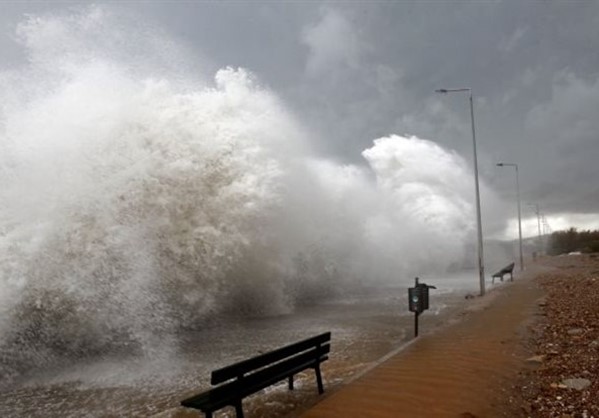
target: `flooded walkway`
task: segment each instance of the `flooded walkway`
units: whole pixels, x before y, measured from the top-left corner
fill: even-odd
[[[398,353],[388,358],[369,371],[330,395],[304,414],[304,418],[370,417],[392,418],[401,417],[495,417],[510,416],[505,406],[497,403],[501,398],[503,388],[509,389],[510,381],[522,366],[527,355],[520,342],[520,336],[527,331],[526,321],[533,315],[542,292],[532,279],[523,279],[502,287],[475,301],[470,307],[473,314],[467,312],[463,320],[434,334],[422,337]]]

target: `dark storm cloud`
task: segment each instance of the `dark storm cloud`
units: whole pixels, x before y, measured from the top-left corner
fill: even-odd
[[[227,65],[242,66],[254,72],[260,81],[279,94],[314,136],[316,150],[332,158],[345,161],[361,161],[360,151],[371,145],[374,138],[392,133],[419,135],[458,151],[470,162],[471,144],[467,95],[434,95],[436,87],[472,87],[474,92],[481,175],[486,183],[508,198],[514,192],[511,173],[494,167],[497,161],[519,162],[523,200],[539,204],[545,212],[595,213],[599,205],[599,82],[599,3],[591,1],[565,2],[545,1],[321,3],[227,2],[178,3],[132,2],[119,6],[161,26],[180,42],[209,58],[207,73]],[[1,49],[8,51],[7,28],[24,12],[35,12],[41,6],[3,3]],[[74,6],[55,3],[50,8],[58,9]]]

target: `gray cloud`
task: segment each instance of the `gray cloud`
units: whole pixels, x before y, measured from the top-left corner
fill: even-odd
[[[308,75],[315,77],[322,76],[328,72],[334,71],[341,66],[356,67],[362,51],[365,46],[359,36],[358,31],[343,15],[334,9],[323,7],[321,19],[313,25],[309,25],[302,30],[301,41],[309,47],[309,54],[306,65]]]

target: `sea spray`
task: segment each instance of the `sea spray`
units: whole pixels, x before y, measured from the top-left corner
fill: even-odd
[[[470,199],[471,195],[465,161],[454,152],[448,152],[433,142],[415,137],[404,137],[394,135],[376,140],[373,147],[362,152],[376,175],[377,187],[384,197],[385,210],[378,216],[370,220],[369,235],[374,245],[383,245],[396,255],[394,262],[400,269],[413,275],[433,260],[431,267],[436,273],[440,273],[455,261],[463,259],[464,253],[464,245],[473,231],[472,226],[473,213]]]
[[[223,314],[254,315],[290,313],[296,303],[306,303],[360,286],[411,280],[414,274],[441,272],[464,259],[465,246],[472,238],[469,174],[461,158],[429,141],[399,136],[378,139],[364,154],[367,165],[345,165],[310,155],[310,139],[274,93],[261,86],[248,70],[227,68],[218,71],[213,81],[172,68],[156,45],[172,45],[171,41],[132,36],[134,40],[144,39],[132,55],[127,31],[137,30],[114,24],[112,15],[95,7],[73,15],[30,18],[18,29],[30,60],[21,70],[0,73],[0,92],[7,98],[0,111],[0,345],[2,376],[16,375],[26,368],[61,359],[120,353],[160,356],[177,348],[177,330],[203,327],[209,320]],[[125,44],[112,43],[105,39],[119,39]]]

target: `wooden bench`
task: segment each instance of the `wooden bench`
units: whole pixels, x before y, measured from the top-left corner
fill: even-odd
[[[293,379],[295,375],[307,369],[314,369],[319,395],[324,392],[320,368],[320,364],[329,358],[331,333],[328,332],[260,355],[214,371],[211,375],[211,384],[216,386],[209,390],[182,401],[181,406],[201,410],[207,418],[211,418],[214,411],[230,406],[235,408],[237,418],[243,418],[242,399],[267,387],[283,380],[288,379],[289,390],[293,390]]]
[[[499,271],[496,273],[492,275],[492,283],[494,283],[494,278],[500,278],[502,282],[503,280],[503,276],[507,274],[511,275],[510,276],[510,281],[513,281],[513,275],[514,263],[512,263],[507,266],[503,268]]]

